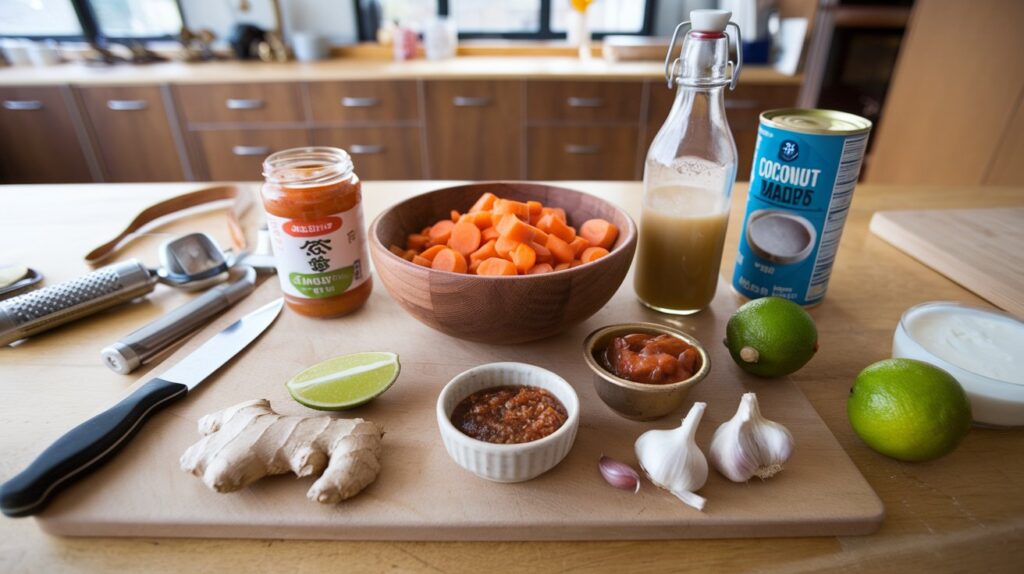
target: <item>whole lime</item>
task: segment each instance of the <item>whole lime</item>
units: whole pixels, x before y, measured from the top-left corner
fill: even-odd
[[[766,297],[753,300],[740,307],[729,320],[726,327],[726,344],[734,361],[747,372],[764,377],[780,377],[797,371],[811,359],[817,350],[818,333],[813,319],[802,307],[791,301],[778,297]]]
[[[864,369],[857,377],[848,397],[848,417],[854,430],[866,444],[882,454],[904,461],[925,461],[938,458],[954,450],[970,429],[972,418],[970,402],[958,381],[946,371],[923,361],[901,358],[892,358],[875,363]]]

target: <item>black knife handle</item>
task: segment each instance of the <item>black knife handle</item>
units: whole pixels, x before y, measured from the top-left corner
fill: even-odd
[[[21,517],[39,513],[56,493],[112,458],[134,435],[154,412],[187,395],[188,389],[185,385],[155,378],[143,385],[127,397],[109,409],[74,428],[58,439],[41,454],[23,471],[0,486],[0,512],[11,517]]]

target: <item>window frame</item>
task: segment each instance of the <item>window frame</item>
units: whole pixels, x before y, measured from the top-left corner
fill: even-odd
[[[69,0],[75,12],[83,33],[79,35],[52,35],[0,34],[0,38],[23,38],[35,41],[48,40],[54,40],[60,42],[87,42],[102,45],[109,43],[127,44],[137,42],[177,41],[177,35],[143,36],[105,36],[100,29],[96,13],[92,5],[92,0]],[[174,0],[183,24],[186,25],[185,17],[181,5],[181,0]]]

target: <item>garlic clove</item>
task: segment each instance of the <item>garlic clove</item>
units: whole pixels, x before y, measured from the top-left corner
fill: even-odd
[[[739,408],[733,418],[721,425],[714,434],[709,452],[712,463],[719,472],[734,482],[745,482],[755,476],[764,479],[770,478],[782,470],[782,466],[792,455],[794,442],[792,436],[784,426],[778,423],[764,418],[761,414],[755,393],[747,393],[742,396]]]
[[[695,438],[697,429],[706,407],[706,403],[696,401],[679,428],[668,430],[653,430],[643,433],[635,442],[635,451],[642,470],[655,485],[670,492],[685,503],[699,510],[703,509],[706,499],[694,493],[706,484],[708,473],[708,463],[703,453],[696,444]]]
[[[608,484],[616,488],[627,490],[633,490],[635,495],[640,489],[640,479],[639,475],[633,468],[626,464],[603,455],[599,460],[598,467],[601,474]]]

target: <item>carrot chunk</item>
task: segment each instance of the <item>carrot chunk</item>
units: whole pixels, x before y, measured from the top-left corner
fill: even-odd
[[[504,214],[513,214],[525,221],[529,220],[530,213],[528,204],[512,200],[504,199],[496,199],[493,210],[495,215]]]
[[[538,263],[552,263],[552,253],[546,246],[536,242],[531,242],[530,247],[536,252],[536,258]]]
[[[560,271],[565,270],[570,268],[570,264],[568,263],[560,263],[556,265],[555,264],[554,271]]]
[[[468,267],[465,257],[459,252],[449,248],[444,248],[434,257],[431,267],[436,270],[448,271],[458,273],[467,273]]]
[[[459,222],[466,221],[472,223],[482,230],[492,226],[492,211],[480,211],[478,212],[472,212],[461,215]]]
[[[555,235],[566,242],[570,242],[574,240],[576,236],[576,231],[553,213],[542,216],[537,225],[538,228],[547,233]]]
[[[419,255],[413,257],[412,263],[426,267],[432,267],[432,261],[426,258]]]
[[[531,268],[536,264],[536,252],[528,245],[521,243],[512,250],[510,254],[512,262],[516,267],[519,273],[525,274]]]
[[[392,244],[388,248],[391,252],[400,257],[404,257],[405,250],[400,247],[396,245]]]
[[[592,219],[583,223],[578,234],[587,239],[593,246],[600,247],[607,249],[611,248],[618,236],[618,230],[615,225],[603,219]]]
[[[583,251],[579,258],[582,263],[589,263],[609,254],[608,250],[602,247],[589,247]]]
[[[591,243],[583,237],[577,234],[577,237],[570,242],[570,247],[572,247],[574,251],[574,254],[577,258],[586,248],[591,247]]]
[[[545,207],[542,210],[542,215],[553,214],[558,218],[562,220],[563,223],[567,223],[567,219],[565,210],[561,208]]]
[[[521,243],[533,240],[533,229],[529,224],[525,223],[517,217],[513,215],[506,214],[499,219],[496,226],[500,235]]]
[[[429,235],[419,234],[410,234],[407,238],[406,248],[420,251],[427,246],[430,240]]]
[[[551,251],[553,258],[560,263],[568,263],[572,261],[574,257],[573,251],[569,244],[555,235],[551,234],[548,238],[546,245],[547,249]]]
[[[499,238],[500,234],[495,227],[492,226],[482,230],[482,240],[485,241],[495,240]]]
[[[413,259],[417,254],[418,253],[414,250],[410,249],[403,251],[402,257],[408,261],[412,261]]]
[[[550,273],[554,270],[552,266],[548,263],[538,263],[528,270],[527,273],[529,275],[546,273]]]
[[[450,214],[450,218],[453,222],[457,223],[461,217],[461,214],[456,210],[451,210]]]
[[[481,262],[477,269],[477,275],[496,275],[513,276],[518,274],[515,266],[511,261],[499,258],[490,258]]]
[[[520,243],[506,236],[500,236],[495,243],[495,249],[499,257],[507,259],[511,258],[510,252],[517,247]]]
[[[469,213],[473,213],[483,211],[488,211],[492,209],[496,200],[498,199],[496,195],[490,192],[486,192],[479,198],[469,210]]]
[[[455,225],[454,221],[448,220],[441,220],[432,226],[429,232],[430,244],[433,245],[446,245],[451,236],[451,232]]]
[[[464,256],[468,256],[479,248],[481,244],[481,231],[477,226],[469,222],[460,222],[455,224],[451,231],[447,246],[459,252]]]
[[[421,253],[420,252],[420,256],[429,260],[432,261],[438,253],[447,247],[443,245],[435,245],[428,248]]]
[[[496,240],[489,240],[477,250],[470,254],[470,260],[471,264],[474,262],[479,262],[492,257],[498,257],[497,251],[495,249]]]

